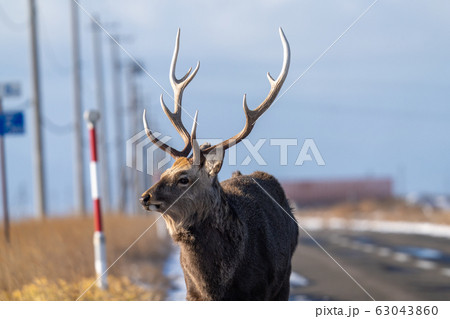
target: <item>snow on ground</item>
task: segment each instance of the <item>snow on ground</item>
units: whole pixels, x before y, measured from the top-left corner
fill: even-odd
[[[309,282],[308,279],[293,271],[291,274],[290,279],[290,284],[292,288],[299,287],[303,287],[308,286]]]
[[[435,260],[439,260],[447,257],[442,251],[434,249],[419,247],[413,247],[409,246],[407,247],[401,247],[399,250],[402,252],[417,258],[420,259]]]
[[[395,233],[404,234],[421,235],[437,237],[450,238],[450,226],[437,224],[425,223],[393,221],[367,220],[350,220],[339,218],[333,218],[327,219],[312,217],[297,217],[299,225],[307,230],[312,230],[332,229],[337,230],[341,229],[345,230],[362,231],[369,231],[387,233]]]
[[[171,287],[167,293],[166,300],[173,301],[184,301],[186,297],[186,289],[183,272],[180,263],[179,257],[180,251],[178,246],[174,246],[171,253],[166,262],[164,268],[164,275],[171,280]],[[291,288],[302,287],[308,286],[309,282],[306,278],[295,272],[292,272],[290,278]],[[299,295],[294,297],[289,300],[305,300],[305,297]]]
[[[173,301],[182,301],[186,300],[186,289],[183,272],[181,267],[180,260],[180,251],[178,246],[174,245],[171,253],[166,261],[164,268],[164,275],[171,280],[171,286],[167,292],[166,300]]]

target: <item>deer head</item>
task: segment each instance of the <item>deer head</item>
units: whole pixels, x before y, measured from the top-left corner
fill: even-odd
[[[248,108],[245,94],[243,100],[243,104],[246,120],[245,127],[236,135],[214,146],[207,144],[199,146],[196,139],[196,132],[198,111],[195,115],[191,134],[188,133],[181,120],[182,107],[181,102],[184,89],[195,76],[199,68],[199,62],[192,73],[191,67],[183,78],[177,79],[175,75],[175,71],[179,47],[180,30],[178,30],[170,71],[170,80],[174,93],[174,113],[170,111],[165,104],[162,94],[160,100],[163,110],[184,141],[185,145],[182,151],[176,150],[162,142],[157,138],[148,127],[145,110],[143,116],[144,128],[150,140],[163,150],[171,155],[175,160],[174,164],[162,174],[159,182],[143,193],[140,200],[145,209],[163,213],[173,222],[181,222],[191,217],[193,212],[200,213],[220,204],[220,186],[217,180],[217,176],[222,166],[225,150],[235,145],[248,136],[257,120],[273,103],[283,84],[288,72],[290,61],[290,52],[289,45],[283,32],[280,27],[279,31],[283,47],[284,57],[282,71],[275,81],[268,72],[267,76],[271,87],[268,96],[256,109],[252,110]]]

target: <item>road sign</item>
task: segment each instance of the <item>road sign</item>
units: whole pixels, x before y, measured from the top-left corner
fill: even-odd
[[[0,174],[1,172],[0,183],[2,195],[2,202],[4,233],[6,242],[10,241],[9,219],[8,198],[6,174],[6,169],[5,146],[3,135],[8,134],[19,134],[24,133],[24,116],[23,112],[3,112],[3,108],[2,101],[4,97],[16,97],[21,95],[21,88],[20,83],[9,82],[7,83],[0,83]]]
[[[24,115],[22,111],[12,111],[10,112],[6,112],[0,113],[0,135],[11,134],[20,134],[24,133]]]
[[[10,82],[6,83],[0,83],[0,96],[3,97],[17,97],[21,95],[21,86],[19,82]]]

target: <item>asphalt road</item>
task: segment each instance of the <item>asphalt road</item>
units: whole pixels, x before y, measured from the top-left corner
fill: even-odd
[[[309,233],[336,261],[329,256],[302,230],[299,245],[293,259],[293,270],[308,279],[308,286],[291,286],[291,300],[366,300],[389,301],[422,300],[450,300],[450,240],[425,236],[397,234],[386,234],[370,232],[360,232],[324,230]]]

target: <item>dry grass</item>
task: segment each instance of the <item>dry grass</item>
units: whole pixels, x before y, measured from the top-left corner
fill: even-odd
[[[89,287],[96,278],[92,277],[86,278],[78,282],[70,283],[60,279],[55,282],[47,280],[46,278],[37,278],[31,283],[24,286],[20,289],[15,290],[11,293],[0,293],[1,300],[26,301],[72,301],[77,299],[86,287]],[[125,301],[148,300],[161,300],[162,296],[160,292],[153,290],[147,290],[134,284],[126,277],[121,277],[109,276],[108,279],[109,290],[101,290],[95,286],[90,289],[82,296],[82,300],[109,301]]]
[[[399,199],[393,199],[384,201],[366,200],[358,202],[347,202],[324,208],[304,209],[297,212],[303,216],[330,218],[357,219],[384,220],[393,221],[423,222],[441,224],[450,224],[450,212],[446,211],[426,209],[417,205],[411,205]]]
[[[93,264],[93,247],[92,243],[93,227],[91,218],[62,218],[43,221],[25,221],[11,225],[11,243],[7,244],[2,237],[0,241],[0,298],[15,300],[38,300],[47,296],[52,299],[69,300],[82,293],[90,284],[95,275]],[[109,299],[120,300],[135,299],[140,291],[142,297],[157,300],[163,299],[167,283],[162,273],[162,265],[170,249],[167,241],[158,240],[155,227],[147,232],[110,270],[113,291],[103,295],[95,289],[85,297],[94,300],[96,296],[101,300]],[[155,216],[107,216],[104,220],[108,262],[110,264],[119,257],[134,240],[153,223]],[[145,284],[148,294],[134,283]],[[125,286],[122,299],[118,289]]]

